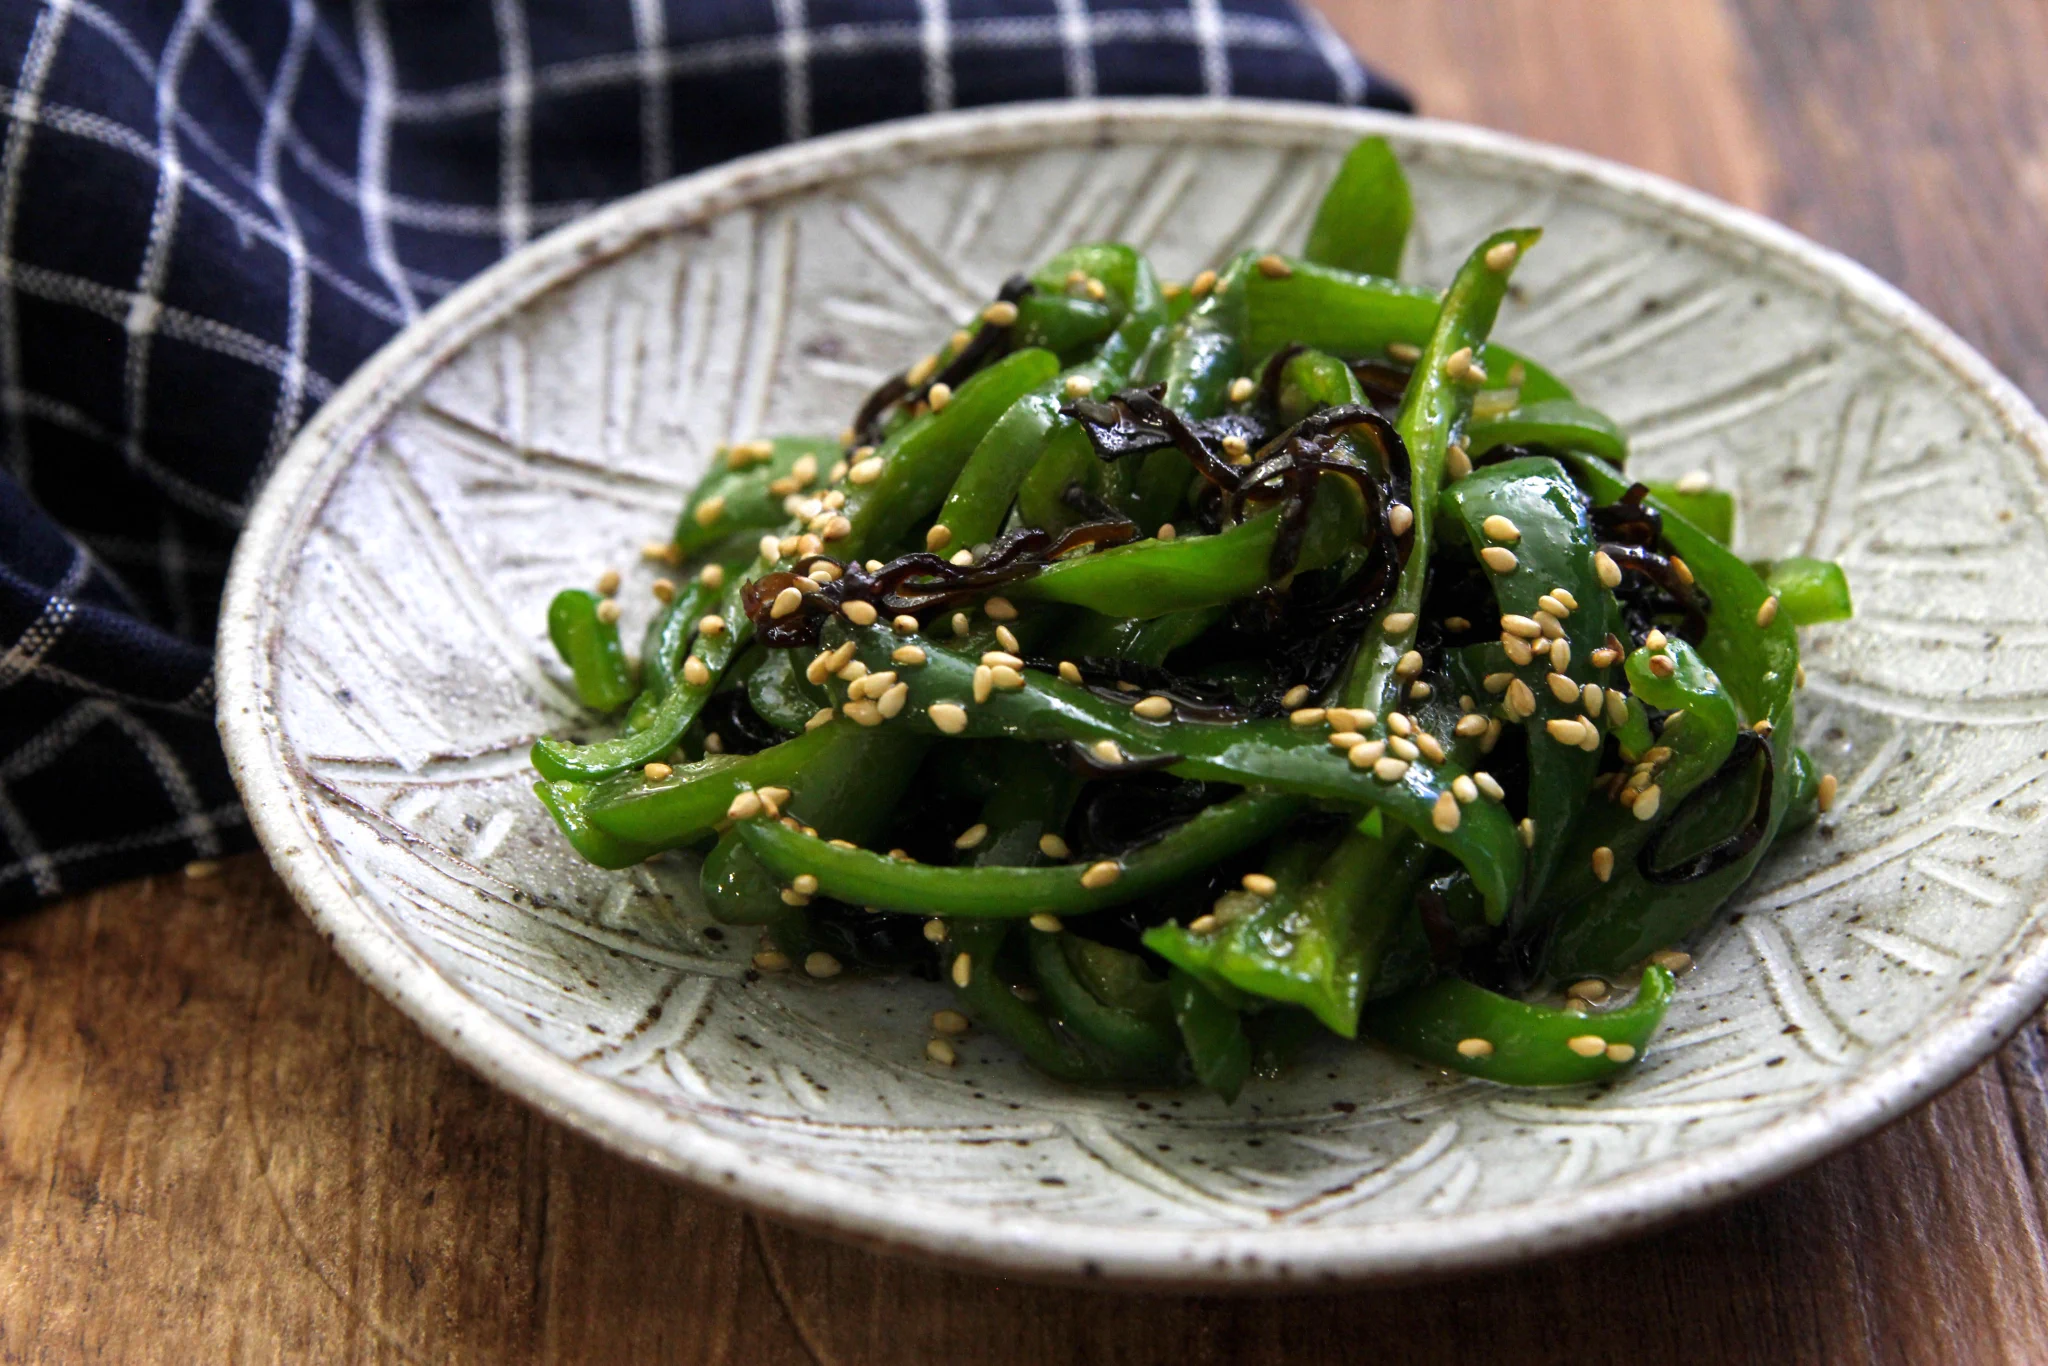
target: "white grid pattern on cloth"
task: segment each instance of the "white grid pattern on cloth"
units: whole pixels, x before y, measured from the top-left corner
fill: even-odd
[[[1196,54],[1204,94],[1233,91],[1233,55],[1290,54],[1317,59],[1347,104],[1370,93],[1366,72],[1319,19],[1231,9],[1264,0],[1179,0],[1175,8],[1092,8],[1087,0],[1042,0],[1046,13],[959,16],[948,0],[875,0],[874,16],[816,24],[804,0],[772,0],[773,29],[680,41],[674,0],[590,0],[592,11],[630,21],[631,46],[565,56],[537,50],[533,16],[547,0],[474,0],[488,15],[496,74],[439,85],[405,84],[402,64],[420,56],[415,14],[376,0],[289,0],[279,25],[238,31],[237,0],[183,0],[160,30],[121,0],[43,0],[29,28],[12,86],[0,86],[7,126],[0,140],[0,386],[11,470],[31,492],[37,474],[32,427],[116,454],[158,493],[156,533],[91,533],[88,542],[129,569],[161,579],[160,612],[181,632],[203,631],[210,608],[190,593],[192,579],[216,580],[250,494],[352,359],[324,374],[315,357],[340,308],[372,345],[487,260],[596,206],[597,198],[536,195],[538,116],[549,100],[637,95],[639,180],[652,184],[678,169],[677,91],[727,77],[780,80],[781,133],[790,140],[848,120],[843,76],[820,81],[821,65],[865,57],[915,61],[920,106],[931,111],[990,98],[968,82],[963,57],[1052,55],[1059,85],[1025,94],[1102,94],[1104,50],[1178,47]],[[0,687],[35,693],[53,723],[27,741],[0,721],[0,851],[0,899],[24,875],[44,897],[66,890],[66,871],[145,848],[210,857],[243,816],[222,795],[211,735],[166,737],[208,715],[210,680],[154,695],[143,679],[97,674],[100,655],[60,657],[87,618],[73,594],[93,574],[97,619],[108,601],[139,602],[82,551],[32,622],[0,647]],[[49,263],[20,240],[25,168],[55,138],[110,150],[155,178],[154,203],[126,272]],[[247,366],[271,385],[246,488],[210,486],[159,448],[165,342]],[[153,779],[173,819],[52,841],[20,803],[21,782],[47,772],[88,736],[115,737]],[[119,406],[103,412],[78,394],[39,391],[25,367],[22,308],[29,301],[102,318],[120,329]],[[270,319],[207,308],[180,294],[175,264],[189,225],[212,216],[273,261],[281,280]],[[418,174],[412,137],[479,117],[496,122],[496,195],[467,197]],[[52,82],[91,36],[96,68],[126,68],[150,97],[97,109],[91,91]],[[352,100],[349,146],[309,133],[307,101],[316,85]],[[208,122],[223,89],[238,90],[254,116],[243,133]],[[335,209],[308,206],[308,187],[330,198],[360,235],[346,254],[333,253]],[[436,245],[459,242],[483,257],[436,254]],[[213,87],[193,87],[204,53]],[[132,126],[137,108],[149,108],[153,128]]]

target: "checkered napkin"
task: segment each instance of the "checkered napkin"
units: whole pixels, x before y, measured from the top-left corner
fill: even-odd
[[[464,279],[530,239],[616,196],[777,142],[931,110],[1023,99],[1102,94],[1237,94],[1407,108],[1405,96],[1362,68],[1319,17],[1280,0],[191,0],[0,0],[0,422],[0,910],[246,847],[250,837],[214,735],[210,640],[229,549],[255,491],[302,421],[385,339]]]

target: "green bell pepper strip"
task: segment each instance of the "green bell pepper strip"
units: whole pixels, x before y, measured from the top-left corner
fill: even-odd
[[[1789,614],[1781,611],[1767,626],[1757,626],[1757,616],[1770,591],[1753,570],[1722,545],[1652,496],[1648,501],[1664,514],[1664,537],[1683,560],[1713,604],[1698,653],[1736,704],[1743,725],[1770,722],[1769,745],[1776,774],[1760,840],[1744,858],[1703,879],[1677,885],[1645,884],[1634,903],[1610,908],[1601,925],[1590,924],[1591,908],[1583,907],[1561,914],[1542,958],[1545,971],[1560,975],[1620,972],[1644,953],[1678,941],[1697,930],[1748,876],[1778,835],[1795,794],[1793,780],[1794,689],[1798,662],[1797,634]],[[1592,457],[1568,453],[1566,459],[1598,503],[1616,501],[1629,485],[1624,475]],[[1748,823],[1753,795],[1716,809],[1724,836]],[[1637,875],[1633,862],[1625,869],[1617,862],[1615,884]],[[1624,957],[1638,943],[1645,947]]]
[[[787,519],[783,496],[770,491],[772,483],[790,475],[800,460],[809,458],[814,485],[842,454],[836,439],[819,437],[779,437],[772,440],[772,455],[765,461],[734,469],[721,451],[690,496],[676,524],[672,542],[683,557],[700,555],[738,532],[762,531],[781,526]]]
[[[1114,617],[1147,619],[1177,612],[1227,605],[1254,593],[1270,582],[1269,561],[1283,510],[1275,506],[1215,535],[1192,535],[1168,540],[1146,539],[1054,563],[1035,576],[1010,585],[1006,594],[1015,601],[1062,602]],[[1364,502],[1354,482],[1339,475],[1323,474],[1300,546],[1295,568],[1302,573],[1334,562],[1359,541],[1364,521]]]
[[[771,648],[763,651],[760,665],[747,676],[746,685],[749,703],[761,717],[782,730],[799,732],[830,701],[823,689],[809,683],[804,676],[801,662],[794,651]]]
[[[1733,496],[1725,490],[1711,488],[1689,492],[1680,490],[1674,482],[1649,480],[1644,482],[1646,487],[1658,500],[1660,504],[1682,515],[1693,525],[1723,545],[1732,545],[1736,510]]]
[[[1659,830],[1662,822],[1641,822],[1627,809],[1597,797],[1565,845],[1556,880],[1546,895],[1554,922],[1543,957],[1565,971],[1574,965],[1608,972],[1676,942],[1672,920],[1688,923],[1698,912],[1700,896],[1689,887],[1659,887],[1642,878],[1636,862],[1639,851]],[[1663,652],[1675,668],[1671,678],[1659,677],[1649,669],[1652,652],[1640,648],[1628,657],[1626,669],[1634,699],[1673,713],[1651,747],[1633,750],[1639,757],[1665,750],[1670,756],[1655,762],[1650,777],[1659,790],[1658,812],[1666,820],[1699,785],[1717,772],[1732,750],[1740,724],[1735,704],[1713,671],[1685,641],[1673,638]],[[1606,847],[1614,857],[1610,878],[1603,884],[1592,871],[1592,851]]]
[[[1346,156],[1322,197],[1303,250],[1304,258],[1319,264],[1368,275],[1394,277],[1398,272],[1414,211],[1408,181],[1386,139],[1375,136],[1362,139]]]
[[[1530,775],[1526,810],[1538,831],[1521,896],[1510,918],[1510,931],[1521,932],[1553,871],[1568,831],[1584,809],[1601,753],[1558,742],[1545,729],[1549,721],[1568,718],[1606,730],[1607,721],[1588,717],[1578,695],[1566,703],[1551,690],[1549,675],[1559,671],[1582,693],[1588,683],[1606,688],[1618,681],[1618,667],[1596,667],[1589,656],[1623,628],[1615,598],[1600,582],[1594,559],[1601,541],[1590,520],[1586,499],[1557,461],[1544,457],[1521,457],[1476,472],[1446,489],[1438,500],[1442,518],[1455,524],[1474,547],[1494,544],[1484,527],[1489,518],[1504,517],[1516,526],[1518,538],[1506,544],[1518,561],[1510,573],[1487,572],[1500,613],[1538,619],[1542,598],[1563,587],[1579,605],[1560,621],[1571,648],[1567,668],[1557,671],[1547,649],[1529,665],[1515,667],[1497,644],[1482,647],[1490,671],[1512,672],[1532,690],[1537,710],[1525,721]],[[1515,725],[1515,715],[1502,709],[1503,719]]]
[[[1123,857],[1118,878],[1104,886],[1085,886],[1082,879],[1091,865],[939,867],[919,864],[862,849],[845,849],[763,820],[743,821],[734,828],[765,865],[789,879],[807,872],[817,878],[822,893],[844,901],[894,911],[941,917],[1018,918],[1040,913],[1079,914],[1120,905],[1178,881],[1270,835],[1303,809],[1300,799],[1284,795],[1246,793],[1203,811],[1168,835]]]
[[[743,840],[730,832],[720,837],[701,865],[699,883],[707,911],[721,924],[769,926],[776,945],[785,952],[801,952],[809,938],[806,912],[782,900],[783,883],[756,858]]]
[[[594,782],[671,755],[711,690],[710,684],[695,688],[682,680],[679,667],[697,633],[697,623],[718,598],[718,592],[692,580],[664,610],[649,633],[649,649],[643,657],[643,672],[647,685],[641,694],[658,698],[641,719],[639,727],[607,740],[583,745],[550,737],[535,742],[530,759],[543,777],[558,781]]]
[[[1169,974],[1169,994],[1175,1021],[1178,1026],[1195,1076],[1204,1086],[1227,1101],[1234,1101],[1252,1071],[1252,1047],[1238,1012],[1220,998],[1206,983],[1176,967]]]
[[[1468,379],[1454,379],[1444,370],[1447,358],[1462,351],[1479,358],[1504,297],[1513,266],[1541,236],[1540,229],[1511,229],[1491,235],[1469,255],[1445,296],[1411,380],[1395,425],[1408,452],[1412,506],[1415,511],[1410,553],[1390,602],[1355,654],[1341,692],[1345,705],[1383,712],[1392,704],[1398,680],[1393,670],[1402,655],[1412,647],[1430,569],[1434,536],[1431,514],[1445,479],[1445,460],[1456,428],[1469,413],[1472,388]],[[1486,263],[1489,252],[1512,245],[1515,259],[1502,271]],[[1407,613],[1409,626],[1398,633],[1384,628],[1385,617]]]
[[[1085,358],[1115,330],[1119,314],[1108,302],[1038,291],[1017,301],[1019,316],[1012,337],[1017,345],[1044,349],[1057,355],[1064,364]]]
[[[1529,1004],[1493,993],[1457,977],[1444,977],[1365,1009],[1361,1023],[1366,1033],[1397,1050],[1436,1065],[1476,1077],[1517,1086],[1550,1086],[1595,1082],[1616,1074],[1642,1055],[1670,1003],[1676,985],[1669,971],[1653,965],[1644,970],[1636,1000],[1615,1010],[1586,1015]],[[1493,1049],[1485,1056],[1467,1057],[1457,1046],[1467,1039],[1484,1039]],[[1588,1057],[1572,1049],[1572,1040],[1594,1038],[1608,1045]],[[1620,1057],[1607,1051],[1618,1044]]]
[[[1227,724],[1146,721],[1127,706],[1035,669],[1021,671],[1021,688],[993,691],[985,703],[969,704],[975,661],[925,637],[927,663],[898,673],[909,692],[899,716],[876,729],[911,727],[930,735],[929,706],[943,701],[961,706],[965,720],[955,738],[1012,739],[1048,743],[1114,741],[1129,758],[1177,755],[1167,771],[1177,776],[1291,794],[1364,811],[1378,808],[1466,866],[1494,915],[1501,915],[1522,875],[1524,852],[1505,810],[1488,799],[1463,807],[1456,828],[1440,832],[1432,820],[1433,805],[1465,769],[1455,763],[1411,765],[1394,781],[1381,781],[1329,746],[1322,728],[1296,727],[1284,719],[1243,721]],[[661,807],[676,800],[660,784],[636,786],[616,781],[600,788],[590,802],[591,819],[615,835],[655,843],[678,822]],[[879,628],[855,628],[856,656],[872,670],[895,668],[888,656],[902,638]]]
[[[551,642],[571,670],[577,692],[584,705],[606,713],[631,702],[636,690],[631,670],[620,645],[616,621],[605,621],[598,611],[605,599],[587,590],[571,589],[558,593],[549,603],[548,626]]]
[[[1178,1071],[1183,1048],[1164,982],[1145,983],[1152,991],[1139,990],[1135,982],[1123,982],[1124,1005],[1105,1000],[1097,981],[1112,974],[1128,977],[1135,971],[1130,966],[1105,962],[1112,957],[1140,965],[1135,956],[1065,933],[1032,932],[1026,938],[1030,961],[1050,1018],[1113,1061],[1121,1074],[1133,1078],[1171,1079]]]
[[[1761,570],[1767,589],[1779,598],[1779,614],[1788,618],[1796,627],[1848,619],[1854,610],[1848,581],[1842,568],[1834,562],[1810,557],[1788,557],[1770,563]]]
[[[588,785],[542,780],[533,785],[534,792],[578,855],[597,867],[614,870],[633,866],[672,846],[650,846],[619,838],[590,824],[586,806],[589,793]]]
[[[913,420],[875,452],[883,467],[872,483],[847,486],[843,514],[852,525],[849,534],[826,547],[837,558],[859,558],[888,551],[940,505],[977,445],[1016,402],[1057,374],[1061,365],[1052,353],[1035,347],[1015,351],[966,380],[943,410]]]
[[[972,546],[993,540],[1026,478],[1056,441],[1088,443],[1085,434],[1073,420],[1060,415],[1059,408],[1071,400],[1066,388],[1072,380],[1085,380],[1093,391],[1110,392],[1122,387],[1156,333],[1165,325],[1166,309],[1155,273],[1142,255],[1129,248],[1114,244],[1090,250],[1100,265],[1115,264],[1109,283],[1121,286],[1129,301],[1121,321],[1092,357],[1019,399],[979,442],[952,487],[936,519],[953,533],[954,544]]]
[[[1150,618],[1118,618],[1090,612],[1080,617],[1061,639],[1061,654],[1066,658],[1113,657],[1160,667],[1173,651],[1198,639],[1225,614],[1222,607],[1205,607],[1170,613]]]
[[[1189,422],[1216,416],[1228,405],[1231,382],[1244,373],[1250,358],[1242,343],[1245,320],[1245,282],[1256,275],[1254,252],[1237,254],[1218,274],[1217,285],[1175,325],[1160,332],[1138,371],[1143,382],[1165,384],[1162,401]],[[1121,496],[1113,499],[1140,527],[1149,531],[1174,516],[1188,489],[1187,459],[1173,448],[1146,453],[1133,470],[1130,459],[1112,464],[1113,479],[1122,481]]]
[[[1389,345],[1427,346],[1438,329],[1440,310],[1451,308],[1460,286],[1455,282],[1443,298],[1429,290],[1367,275],[1355,274],[1295,258],[1284,258],[1291,269],[1277,278],[1254,270],[1245,278],[1245,329],[1241,338],[1244,354],[1259,358],[1296,343],[1351,359],[1385,359]],[[1489,350],[1486,366],[1489,386],[1507,384],[1509,371],[1518,364],[1524,367],[1518,401],[1528,404],[1573,397],[1571,390],[1547,369],[1519,353],[1495,344]],[[1505,235],[1497,234],[1487,242],[1498,242]]]
[[[1216,913],[1221,926],[1204,934],[1171,923],[1146,931],[1144,945],[1180,968],[1205,980],[1220,980],[1245,993],[1304,1006],[1330,1030],[1346,1038],[1355,1037],[1359,1013],[1378,965],[1380,950],[1398,916],[1413,915],[1410,898],[1429,849],[1403,831],[1378,839],[1352,830],[1331,849],[1325,843],[1306,850],[1328,855],[1304,868],[1288,868],[1278,853],[1265,869],[1280,885],[1273,897],[1235,891],[1220,899]]]
[[[1627,438],[1608,416],[1573,399],[1553,399],[1523,403],[1505,414],[1490,418],[1474,417],[1468,426],[1466,446],[1474,458],[1500,446],[1512,445],[1582,451],[1623,467],[1627,459]]]
[[[1290,358],[1282,368],[1278,390],[1278,410],[1281,427],[1289,427],[1315,412],[1328,407],[1366,403],[1366,397],[1356,377],[1342,360],[1325,352],[1305,350]],[[1377,468],[1378,462],[1360,460],[1369,468]]]
[[[1794,747],[1791,780],[1793,790],[1780,831],[1781,835],[1804,829],[1818,819],[1818,794],[1821,775],[1815,762],[1803,747]]]

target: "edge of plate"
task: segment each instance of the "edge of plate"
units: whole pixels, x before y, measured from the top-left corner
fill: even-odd
[[[760,198],[843,177],[910,153],[995,152],[1164,126],[1246,142],[1309,131],[1334,137],[1372,133],[1504,158],[1655,203],[1758,248],[1871,310],[1916,342],[1993,408],[2038,464],[2048,468],[2048,424],[2016,387],[1942,323],[1869,270],[1766,219],[1655,175],[1586,155],[1467,125],[1286,102],[1157,98],[1020,104],[885,123],[744,158],[641,192],[547,235],[463,285],[386,344],[337,391],[293,441],[253,508],[231,563],[218,638],[218,726],[253,827],[278,872],[323,935],[359,975],[468,1066],[551,1117],[629,1157],[793,1221],[920,1258],[1034,1276],[1204,1289],[1405,1278],[1469,1271],[1620,1238],[1763,1187],[1865,1135],[1937,1094],[2007,1039],[2048,996],[2048,925],[2031,925],[1957,1009],[1853,1083],[1708,1152],[1652,1166],[1597,1186],[1500,1210],[1333,1230],[1284,1228],[1193,1232],[1098,1228],[1024,1215],[974,1222],[750,1153],[577,1068],[486,1011],[363,905],[361,889],[323,854],[324,834],[277,736],[271,665],[290,568],[281,563],[360,443],[396,402],[476,334],[547,289],[651,236]]]

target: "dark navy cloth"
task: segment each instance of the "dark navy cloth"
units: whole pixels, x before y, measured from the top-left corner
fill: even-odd
[[[674,175],[792,139],[937,109],[1062,96],[1208,93],[1407,107],[1404,95],[1362,68],[1320,18],[1284,0],[195,0],[0,0],[0,578],[0,910],[241,848],[251,841],[212,726],[211,631],[228,553],[251,497],[298,427],[375,347],[470,274],[596,205]]]

